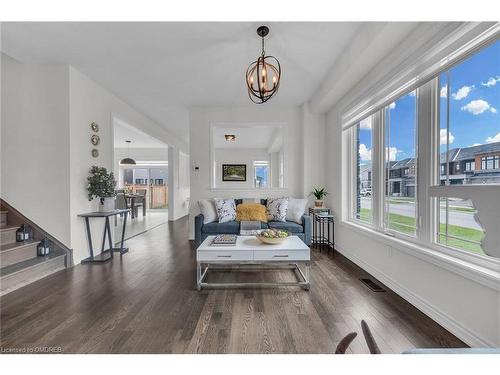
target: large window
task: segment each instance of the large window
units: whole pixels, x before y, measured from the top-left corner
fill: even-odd
[[[500,42],[497,41],[441,74],[439,80],[440,111],[439,115],[440,129],[440,149],[442,165],[449,165],[449,169],[444,169],[440,177],[442,185],[461,184],[500,184],[500,171],[491,173],[493,169],[500,169],[500,119],[498,111],[500,110]],[[465,166],[455,170],[450,167],[453,163]]]
[[[264,188],[268,187],[269,169],[269,162],[267,161],[254,161],[254,186],[258,188]]]
[[[486,47],[439,76],[439,94],[440,162],[443,167],[440,176],[441,185],[500,184],[500,120],[498,112],[500,108],[500,41]],[[470,200],[454,198],[439,198],[439,213],[437,242],[448,247],[484,254],[480,244],[485,232],[474,218],[475,210]]]
[[[417,129],[416,112],[416,92],[414,91],[397,100],[384,108],[384,171],[385,183],[384,206],[384,226],[387,230],[399,232],[403,234],[414,236],[416,232],[417,197],[416,154]]]
[[[470,55],[428,81],[401,95],[402,90],[391,98],[392,93],[381,93],[379,102],[392,104],[367,107],[360,106],[358,110],[373,113],[369,118],[345,123],[345,139],[351,153],[349,169],[350,218],[370,224],[375,230],[443,251],[472,261],[476,258],[471,253],[487,256],[482,247],[482,240],[487,233],[476,219],[474,203],[468,197],[480,187],[467,187],[463,185],[500,185],[500,85],[500,41],[497,40]],[[346,118],[355,115],[346,111]]]
[[[372,117],[368,117],[357,124],[355,128],[357,152],[356,174],[357,178],[356,187],[355,198],[354,217],[359,220],[369,223],[373,222],[372,189]]]

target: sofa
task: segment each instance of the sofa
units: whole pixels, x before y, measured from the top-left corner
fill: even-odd
[[[213,222],[204,224],[204,217],[202,214],[198,214],[195,218],[195,242],[198,247],[209,235],[226,234],[239,234],[240,230],[240,222],[236,221],[232,221],[223,223]],[[291,221],[281,222],[277,221],[261,222],[261,229],[275,228],[288,231],[293,235],[298,236],[307,245],[311,245],[311,219],[308,215],[303,215],[301,225]]]

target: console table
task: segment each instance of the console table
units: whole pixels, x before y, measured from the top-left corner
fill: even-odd
[[[306,290],[310,288],[309,274],[310,270],[310,248],[296,236],[290,236],[283,243],[276,245],[270,245],[264,244],[254,236],[238,236],[235,246],[210,246],[215,236],[208,236],[197,249],[197,289],[200,290],[204,287],[261,287],[284,286],[299,286]],[[238,268],[251,267],[256,270],[289,269],[294,271],[298,280],[294,282],[232,283],[210,283],[206,281],[209,270],[227,269],[238,265]],[[305,265],[302,270],[299,264]]]
[[[93,212],[81,214],[77,216],[84,218],[87,235],[87,239],[90,253],[89,257],[82,260],[82,263],[102,263],[108,261],[113,258],[113,253],[118,251],[121,255],[129,251],[124,246],[124,241],[125,231],[129,209],[117,209],[107,212]],[[105,218],[105,222],[104,231],[101,248],[101,253],[97,255],[94,255],[90,223],[90,218]],[[120,247],[113,247],[109,218],[123,213],[124,217],[122,228]],[[105,250],[106,243],[107,239],[109,248]]]

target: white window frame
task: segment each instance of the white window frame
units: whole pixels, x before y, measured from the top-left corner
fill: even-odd
[[[253,187],[259,189],[268,189],[269,187],[269,182],[271,177],[270,170],[270,162],[268,161],[253,161]],[[257,176],[256,171],[257,167],[261,167],[266,165],[267,169],[266,178],[267,183],[265,187],[261,187],[257,186]]]
[[[439,74],[462,61],[500,37],[500,25],[499,23],[459,48],[451,52],[445,62],[434,68],[432,73],[426,72],[427,80],[414,79],[376,100],[357,98],[361,101],[378,103],[367,108],[360,105],[354,110],[352,106],[341,114],[345,163],[342,165],[347,168],[342,175],[347,178],[347,186],[342,191],[348,194],[347,215],[342,213],[342,221],[365,231],[372,236],[385,236],[396,237],[392,240],[420,251],[436,260],[443,254],[448,260],[455,259],[466,262],[459,265],[469,264],[473,267],[480,267],[500,273],[500,260],[494,258],[439,244],[435,239],[439,234],[439,197],[429,191],[429,187],[440,188],[439,115]],[[416,170],[417,192],[417,232],[415,238],[398,232],[386,231],[383,226],[384,212],[383,206],[385,193],[384,183],[383,153],[384,147],[383,128],[384,106],[417,89],[417,150],[416,155],[417,165]],[[373,116],[372,123],[372,198],[373,224],[356,219],[354,209],[356,189],[356,141],[354,129],[356,123],[369,116]],[[384,87],[391,87],[390,83]]]
[[[356,222],[359,225],[371,228],[378,226],[378,220],[376,220],[373,195],[374,189],[374,159],[374,138],[380,124],[375,124],[375,118],[373,114],[362,119],[363,121],[369,117],[372,117],[371,121],[372,143],[371,145],[372,149],[372,159],[371,163],[372,168],[371,172],[372,206],[372,222],[364,221],[356,217],[357,191],[357,154],[359,151],[357,147],[357,124],[353,126],[347,131],[348,143],[348,152],[351,156],[353,161],[350,165],[348,173],[349,179],[349,189],[348,208],[349,212],[348,214],[349,220]]]
[[[415,154],[414,158],[417,163],[417,167],[415,169],[415,179],[417,188],[415,191],[415,204],[416,218],[415,236],[414,236],[398,231],[389,228],[387,221],[387,214],[389,214],[388,208],[389,202],[385,193],[386,191],[385,181],[390,179],[390,170],[385,168],[386,164],[386,157],[389,152],[386,152],[385,135],[386,130],[385,117],[387,106],[380,109],[381,115],[383,119],[383,122],[381,122],[379,131],[383,140],[381,147],[381,151],[384,153],[382,161],[382,175],[381,177],[384,184],[382,188],[383,204],[382,212],[383,218],[379,223],[382,230],[386,235],[414,242],[419,236],[420,227],[418,219],[419,215],[419,206],[418,208],[419,196],[418,189],[419,185],[418,176],[419,172],[418,163],[419,155],[418,148],[418,131],[419,127],[418,118],[418,89],[413,89],[403,93],[394,98],[394,102],[410,93],[411,91],[416,90],[416,97],[415,101],[416,109],[416,119],[415,119],[417,139],[415,141]],[[400,193],[401,191],[401,185],[400,187]]]

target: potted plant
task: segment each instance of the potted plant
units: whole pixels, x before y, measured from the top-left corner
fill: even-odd
[[[323,201],[324,197],[328,194],[326,190],[326,188],[313,188],[313,191],[310,193],[316,198],[315,202],[315,206],[318,207],[322,207],[323,205]]]
[[[112,172],[108,173],[107,169],[103,167],[92,166],[90,170],[89,175],[87,178],[88,186],[87,184],[88,197],[89,201],[95,198],[100,198],[99,211],[102,212],[107,212],[115,210],[115,198],[116,194],[115,189],[116,185],[116,181]]]

